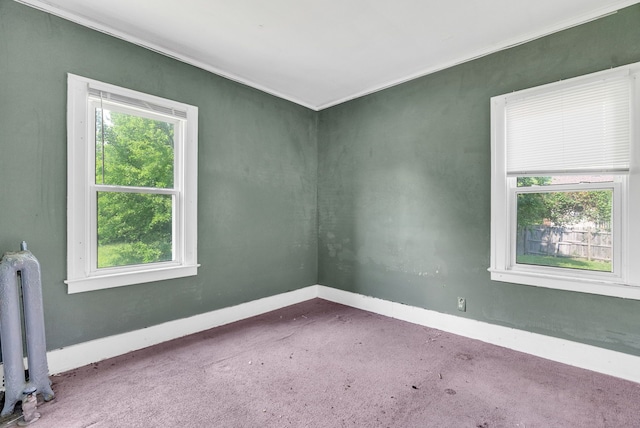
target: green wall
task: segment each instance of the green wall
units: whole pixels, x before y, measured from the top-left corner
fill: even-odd
[[[319,283],[324,285],[483,321],[577,341],[640,356],[640,302],[490,281],[488,270],[490,253],[490,97],[633,62],[640,61],[640,6],[636,5],[611,16],[432,74],[392,88],[322,111],[319,126]],[[457,312],[456,296],[467,298],[467,313]]]
[[[316,283],[443,312],[640,355],[640,302],[489,281],[490,174],[489,99],[493,96],[640,60],[640,4],[617,14],[388,89],[317,113],[125,42],[11,1],[0,0],[0,252],[16,250],[24,239],[42,264],[48,349],[52,349],[141,328],[288,291]],[[199,106],[199,273],[197,277],[69,295],[63,282],[66,272],[66,76],[68,72]],[[467,297],[467,313],[456,311],[456,296]]]
[[[188,65],[9,0],[0,1],[0,252],[19,250],[19,243],[25,239],[42,266],[47,346],[52,349],[141,328],[292,290],[317,283],[317,113]],[[64,283],[66,268],[66,72],[199,106],[199,261],[202,265],[196,277],[68,295]]]

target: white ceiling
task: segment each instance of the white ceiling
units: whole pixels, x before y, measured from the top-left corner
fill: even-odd
[[[199,67],[308,107],[317,110],[409,80],[485,54],[578,24],[636,3],[640,0],[306,0],[16,0],[29,5],[163,53]]]

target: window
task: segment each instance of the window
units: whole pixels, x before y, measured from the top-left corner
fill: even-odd
[[[197,275],[197,108],[192,106],[68,74],[68,230],[67,281],[69,293],[73,293],[187,276]]]
[[[500,281],[629,298],[640,299],[640,223],[640,170],[637,159],[639,85],[640,63],[623,67],[491,98],[492,124],[491,279]]]

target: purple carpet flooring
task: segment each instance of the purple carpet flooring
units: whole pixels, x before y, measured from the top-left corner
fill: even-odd
[[[492,345],[321,300],[316,299],[101,362],[52,377],[56,399],[37,408],[42,416],[33,426],[42,428],[153,427],[467,427],[478,428],[511,427],[640,427],[640,384],[630,382],[538,358]]]

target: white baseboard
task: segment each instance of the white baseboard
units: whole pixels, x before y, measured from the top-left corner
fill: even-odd
[[[309,300],[317,296],[317,286],[313,285],[300,289],[280,294],[186,318],[167,322],[142,329],[90,341],[47,352],[48,364],[50,373],[55,374],[59,373],[150,346],[258,315],[287,306]]]
[[[574,366],[640,383],[640,357],[562,339],[491,324],[345,291],[319,285],[315,285],[186,318],[168,322],[142,329],[90,341],[47,352],[49,369],[52,375],[167,341],[258,315],[318,297],[327,300],[390,317],[433,328]],[[0,377],[3,368],[0,364]]]
[[[533,355],[554,361],[640,383],[640,357],[580,343],[469,319],[371,297],[319,285],[318,290],[318,297],[327,300],[390,317],[433,328]]]

